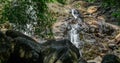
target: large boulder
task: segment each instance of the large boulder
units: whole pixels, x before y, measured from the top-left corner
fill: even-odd
[[[49,41],[43,44],[42,45],[43,47],[42,51],[44,55],[44,63],[78,63],[79,55],[80,57],[79,52],[79,50],[68,40],[62,40],[58,41]]]
[[[6,41],[9,39],[5,38],[5,34],[0,31],[0,63],[1,63],[5,62],[4,63],[8,60],[8,58],[10,55],[11,50],[9,42]],[[5,41],[5,39],[6,39],[6,40]]]
[[[37,42],[32,41],[22,37],[18,37],[14,39],[13,44],[14,44],[13,47],[15,47],[11,50],[13,50],[8,60],[8,63],[42,63],[43,59],[41,51],[41,45],[36,43]]]
[[[33,39],[32,38],[27,36],[20,32],[12,30],[7,30],[6,33],[4,33],[0,32],[0,58],[0,62],[5,63],[78,63],[80,55],[79,56],[79,51],[70,41],[65,39],[63,40],[55,41],[57,40],[50,40],[46,42],[41,44],[37,42]]]
[[[13,39],[18,37],[22,37],[35,42],[35,40],[28,36],[18,31],[12,30],[7,30],[5,34],[6,34],[6,36],[13,38]]]
[[[106,54],[103,58],[102,62],[100,63],[120,63],[120,58],[115,55],[111,54]]]
[[[42,58],[41,51],[40,53],[41,48],[39,43],[35,42],[36,41],[31,38],[25,35],[20,32],[11,30],[7,30],[5,34],[1,32],[0,33],[0,61],[3,63],[34,63],[32,62],[37,63],[42,63]]]

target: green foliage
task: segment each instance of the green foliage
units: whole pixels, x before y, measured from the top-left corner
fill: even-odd
[[[119,23],[120,26],[120,0],[103,0],[102,7],[105,8],[110,7],[114,9],[116,9],[116,11],[112,12],[112,14],[111,15],[116,18],[118,19]]]
[[[52,37],[52,33],[51,28],[52,24],[57,20],[53,18],[51,13],[49,13],[47,7],[46,3],[53,2],[58,2],[62,4],[65,4],[65,0],[0,0],[1,3],[5,5],[3,5],[4,7],[2,14],[2,18],[0,20],[1,20],[0,23],[5,23],[6,21],[10,21],[8,22],[13,23],[17,25],[16,27],[15,25],[15,28],[20,30],[24,30],[27,28],[25,28],[27,23],[29,23],[31,21],[35,22],[35,20],[31,18],[31,14],[27,13],[26,12],[26,11],[31,4],[34,8],[32,9],[36,11],[37,20],[37,24],[35,26],[34,24],[35,33],[36,35],[40,35],[44,37]],[[29,12],[33,12],[35,11],[31,11]],[[31,1],[33,2],[30,2]]]
[[[85,0],[90,3],[93,3],[97,0]]]
[[[31,0],[33,2],[30,2],[30,0],[11,0],[12,1],[8,0],[4,0],[0,2],[4,4],[4,6],[3,4],[4,8],[2,14],[2,18],[0,20],[1,20],[0,23],[5,23],[3,22],[10,21],[8,22],[13,23],[17,25],[16,28],[21,29],[19,30],[24,29],[26,28],[24,26],[31,21],[35,22],[36,21],[37,21],[37,23],[35,26],[34,24],[35,32],[37,35],[43,35],[43,37],[50,36],[52,36],[51,25],[52,27],[53,22],[55,22],[55,19],[51,16],[53,15],[48,12],[46,3],[50,2],[54,2],[56,0]],[[34,8],[32,9],[36,11],[37,20],[33,20],[35,19],[31,18],[32,15],[30,13],[26,13],[29,11],[25,11],[31,7],[29,6],[33,6]],[[35,11],[30,10],[32,11],[30,11],[31,13]]]
[[[118,25],[120,25],[120,8],[119,10],[113,13],[112,14],[113,17],[117,18],[118,21],[119,19]]]
[[[116,17],[114,18],[119,18],[120,20],[120,10],[111,14],[113,15],[112,16]]]
[[[57,0],[58,2],[62,4],[66,4],[66,0]]]
[[[103,7],[115,7],[113,6],[118,7],[119,7],[120,3],[120,0],[101,0],[103,1],[103,5],[102,3]]]
[[[0,23],[5,23],[5,21],[7,21],[8,20],[7,17],[3,17],[5,14],[4,12],[6,11],[4,10],[5,8],[4,7],[9,7],[9,3],[11,2],[9,0],[0,0],[0,3],[2,5],[3,8],[0,8],[1,9],[3,10],[0,13],[3,13],[1,14],[2,17],[0,18]],[[3,9],[4,8],[4,9]]]

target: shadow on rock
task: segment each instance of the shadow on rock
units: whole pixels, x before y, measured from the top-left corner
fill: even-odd
[[[100,63],[120,63],[120,58],[112,54],[108,54],[104,56],[102,62]]]
[[[79,53],[78,49],[68,40],[61,40],[57,41],[55,40],[51,40],[41,44],[38,43],[33,39],[32,38],[25,35],[20,32],[12,30],[7,30],[5,34],[1,32],[0,33],[1,37],[0,35],[0,61],[3,63],[78,63],[79,60],[78,60],[80,56]],[[5,44],[4,45],[4,46],[1,45]]]
[[[80,57],[78,49],[68,40],[61,40],[59,41],[55,41],[47,42],[43,44],[42,43],[43,48],[42,51],[44,54],[44,63],[78,63],[79,55]]]

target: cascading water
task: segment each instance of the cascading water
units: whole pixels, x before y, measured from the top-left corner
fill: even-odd
[[[82,31],[83,27],[80,25],[84,23],[83,22],[81,18],[80,19],[80,15],[78,11],[74,9],[73,10],[72,8],[71,13],[74,18],[75,19],[71,21],[69,25],[70,29],[68,33],[69,35],[69,39],[79,50],[81,56],[82,56],[81,49],[83,47],[83,43],[80,39],[80,34],[79,36],[80,33],[78,32]]]
[[[71,30],[69,32],[70,36],[70,40],[78,49],[79,47],[80,40],[78,31],[79,27],[80,26],[76,23],[77,24],[71,24]]]

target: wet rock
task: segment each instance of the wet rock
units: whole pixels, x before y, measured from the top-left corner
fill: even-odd
[[[6,36],[13,38],[13,39],[18,37],[22,37],[32,41],[36,41],[35,40],[28,36],[18,31],[12,30],[7,30],[5,34],[6,34]]]
[[[116,56],[112,54],[108,54],[104,56],[101,63],[120,63],[120,61],[119,57]]]
[[[118,49],[117,45],[115,44],[108,44],[108,47],[112,50]]]
[[[6,36],[3,34],[4,33],[0,31],[0,38],[4,38]]]
[[[14,46],[12,53],[10,55],[10,57],[9,57],[7,62],[10,63],[34,63],[32,62],[37,63],[42,63],[43,62],[43,58],[41,52],[40,53],[41,48],[40,44],[36,44],[36,43],[28,39],[20,37],[16,37],[18,38],[15,38],[13,42]]]
[[[81,58],[79,59],[79,63],[88,63],[85,59]]]
[[[78,60],[80,56],[79,54],[79,50],[68,40],[64,39],[65,40],[57,40],[59,41],[54,40],[50,40],[46,42],[41,44],[36,42],[32,38],[25,35],[20,32],[11,30],[6,31],[6,34],[5,34],[1,32],[0,33],[1,37],[0,38],[0,61],[4,63],[6,62],[7,63],[78,63],[79,60]],[[8,40],[9,39],[11,40]]]
[[[7,40],[9,39],[6,38],[4,33],[0,31],[0,62],[6,62],[8,59],[10,55],[11,49],[9,42],[11,42]]]
[[[31,63],[35,62],[36,63],[40,63],[38,62],[42,63],[42,56],[40,51],[41,49],[40,44],[37,43],[33,40],[31,40],[33,39],[25,35],[20,32],[11,30],[9,30],[5,33],[7,34],[5,34],[1,32],[0,33],[1,37],[0,35],[0,61],[3,63]]]
[[[41,45],[45,48],[43,50],[42,48],[42,52],[44,53],[44,63],[78,63],[79,55],[80,57],[78,49],[68,40],[61,40],[59,41],[53,41],[47,42]]]
[[[89,60],[86,62],[91,63],[101,63],[102,59],[99,55],[98,57],[97,57],[93,60]]]
[[[120,32],[115,38],[115,41],[118,43],[116,44],[120,44]]]

